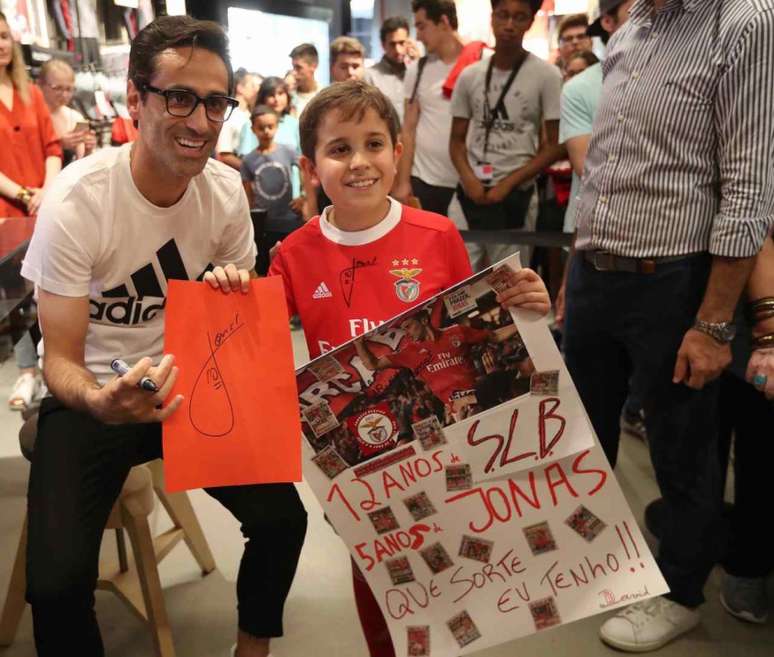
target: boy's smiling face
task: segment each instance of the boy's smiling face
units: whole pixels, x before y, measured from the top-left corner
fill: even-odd
[[[303,157],[302,165],[307,174],[321,183],[324,190],[333,203],[337,214],[343,211],[354,210],[364,213],[364,220],[369,210],[375,211],[382,207],[395,179],[397,162],[402,152],[402,144],[393,144],[387,122],[372,109],[368,109],[360,120],[356,115],[345,121],[338,109],[329,112],[321,121],[318,128],[318,140],[315,150],[315,162]]]

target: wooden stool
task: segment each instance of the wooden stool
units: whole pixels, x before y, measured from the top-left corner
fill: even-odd
[[[157,657],[174,657],[175,653],[158,572],[157,565],[181,539],[185,541],[205,575],[215,569],[214,559],[186,492],[168,493],[164,490],[162,461],[156,460],[131,469],[107,522],[106,529],[115,529],[118,548],[117,557],[109,559],[103,557],[100,562],[97,589],[112,591],[149,627]],[[25,607],[27,520],[26,513],[5,602],[0,619],[0,645],[7,646],[13,642]],[[172,520],[173,527],[155,537],[151,535],[148,519],[154,508],[154,490]],[[23,453],[29,458],[37,428],[37,414],[26,421],[19,434]],[[127,555],[124,540],[124,530],[128,534],[132,548],[132,556]]]

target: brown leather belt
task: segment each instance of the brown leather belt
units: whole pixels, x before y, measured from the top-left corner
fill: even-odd
[[[701,254],[694,254],[653,258],[638,258],[619,256],[602,250],[585,250],[578,253],[598,271],[609,271],[639,273],[654,273],[658,266],[694,257]]]

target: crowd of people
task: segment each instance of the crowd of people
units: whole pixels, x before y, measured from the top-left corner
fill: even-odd
[[[165,297],[169,272],[235,294],[246,291],[258,254],[249,210],[260,211],[280,241],[272,251],[268,274],[283,277],[290,312],[300,318],[311,357],[358,336],[351,318],[375,325],[407,309],[405,298],[385,293],[382,273],[365,267],[348,297],[319,290],[320,281],[335,280],[353,261],[408,254],[433,274],[411,302],[417,304],[517,250],[529,266],[532,247],[511,243],[505,230],[537,230],[546,196],[537,187],[549,184],[574,240],[556,297],[554,317],[568,368],[609,462],[616,465],[622,427],[646,439],[662,496],[648,507],[645,522],[660,540],[658,562],[671,593],[629,606],[601,625],[601,640],[626,652],[654,651],[698,625],[706,578],[718,562],[725,567],[721,601],[728,613],[756,624],[767,618],[766,579],[774,567],[774,543],[763,535],[749,541],[748,530],[771,493],[764,484],[774,448],[770,438],[774,415],[774,113],[774,2],[768,0],[600,0],[600,17],[568,16],[559,23],[557,63],[548,63],[523,48],[541,0],[491,0],[493,45],[461,38],[454,0],[413,0],[412,28],[405,16],[387,18],[379,31],[384,57],[368,69],[361,42],[345,35],[330,42],[330,86],[317,82],[318,50],[307,42],[290,49],[288,72],[232,70],[222,27],[188,17],[161,17],[137,34],[130,53],[127,98],[136,138],[121,148],[98,149],[87,119],[68,106],[74,87],[74,71],[63,61],[51,60],[32,84],[3,14],[0,24],[0,217],[38,215],[37,224],[21,273],[36,285],[46,387],[41,389],[36,348],[28,337],[15,347],[20,376],[8,403],[22,410],[42,396],[30,481],[27,589],[39,656],[55,655],[70,641],[87,657],[104,654],[93,605],[101,529],[130,467],[161,455],[161,422],[179,408],[182,397],[168,398],[178,372],[172,355],[163,355],[163,312],[114,322],[109,312],[95,318],[89,308],[124,298]],[[271,637],[282,636],[282,613],[304,540],[307,515],[291,483],[207,490],[239,519],[246,542],[237,585],[239,631],[233,656],[267,657]],[[371,657],[395,656],[386,622],[363,576],[352,563],[356,603]],[[548,311],[550,294],[540,277],[526,267],[497,303]],[[398,378],[389,400],[406,434],[412,421],[439,406],[426,389],[414,405],[409,384]],[[734,510],[723,507],[723,489],[733,441]],[[465,244],[458,230],[490,231],[494,239]],[[116,378],[109,367],[117,354],[133,364],[128,374]],[[160,388],[153,395],[134,385],[147,376]],[[596,36],[607,46],[602,62],[591,50]],[[362,352],[372,369],[396,366]]]

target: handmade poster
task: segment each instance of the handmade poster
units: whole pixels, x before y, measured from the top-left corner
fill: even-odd
[[[599,446],[545,320],[526,310],[503,310],[495,300],[496,292],[507,288],[520,262],[513,256],[297,370],[298,398],[302,415],[304,475],[370,585],[387,619],[397,656],[466,654],[668,591]]]
[[[212,289],[207,283],[171,280],[165,315],[165,352],[175,355],[180,374],[169,399],[178,393],[184,396],[183,404],[163,425],[163,445],[166,486],[171,491],[203,487],[301,481],[300,425],[285,297],[281,280],[276,277],[251,281],[250,293],[225,293]]]

